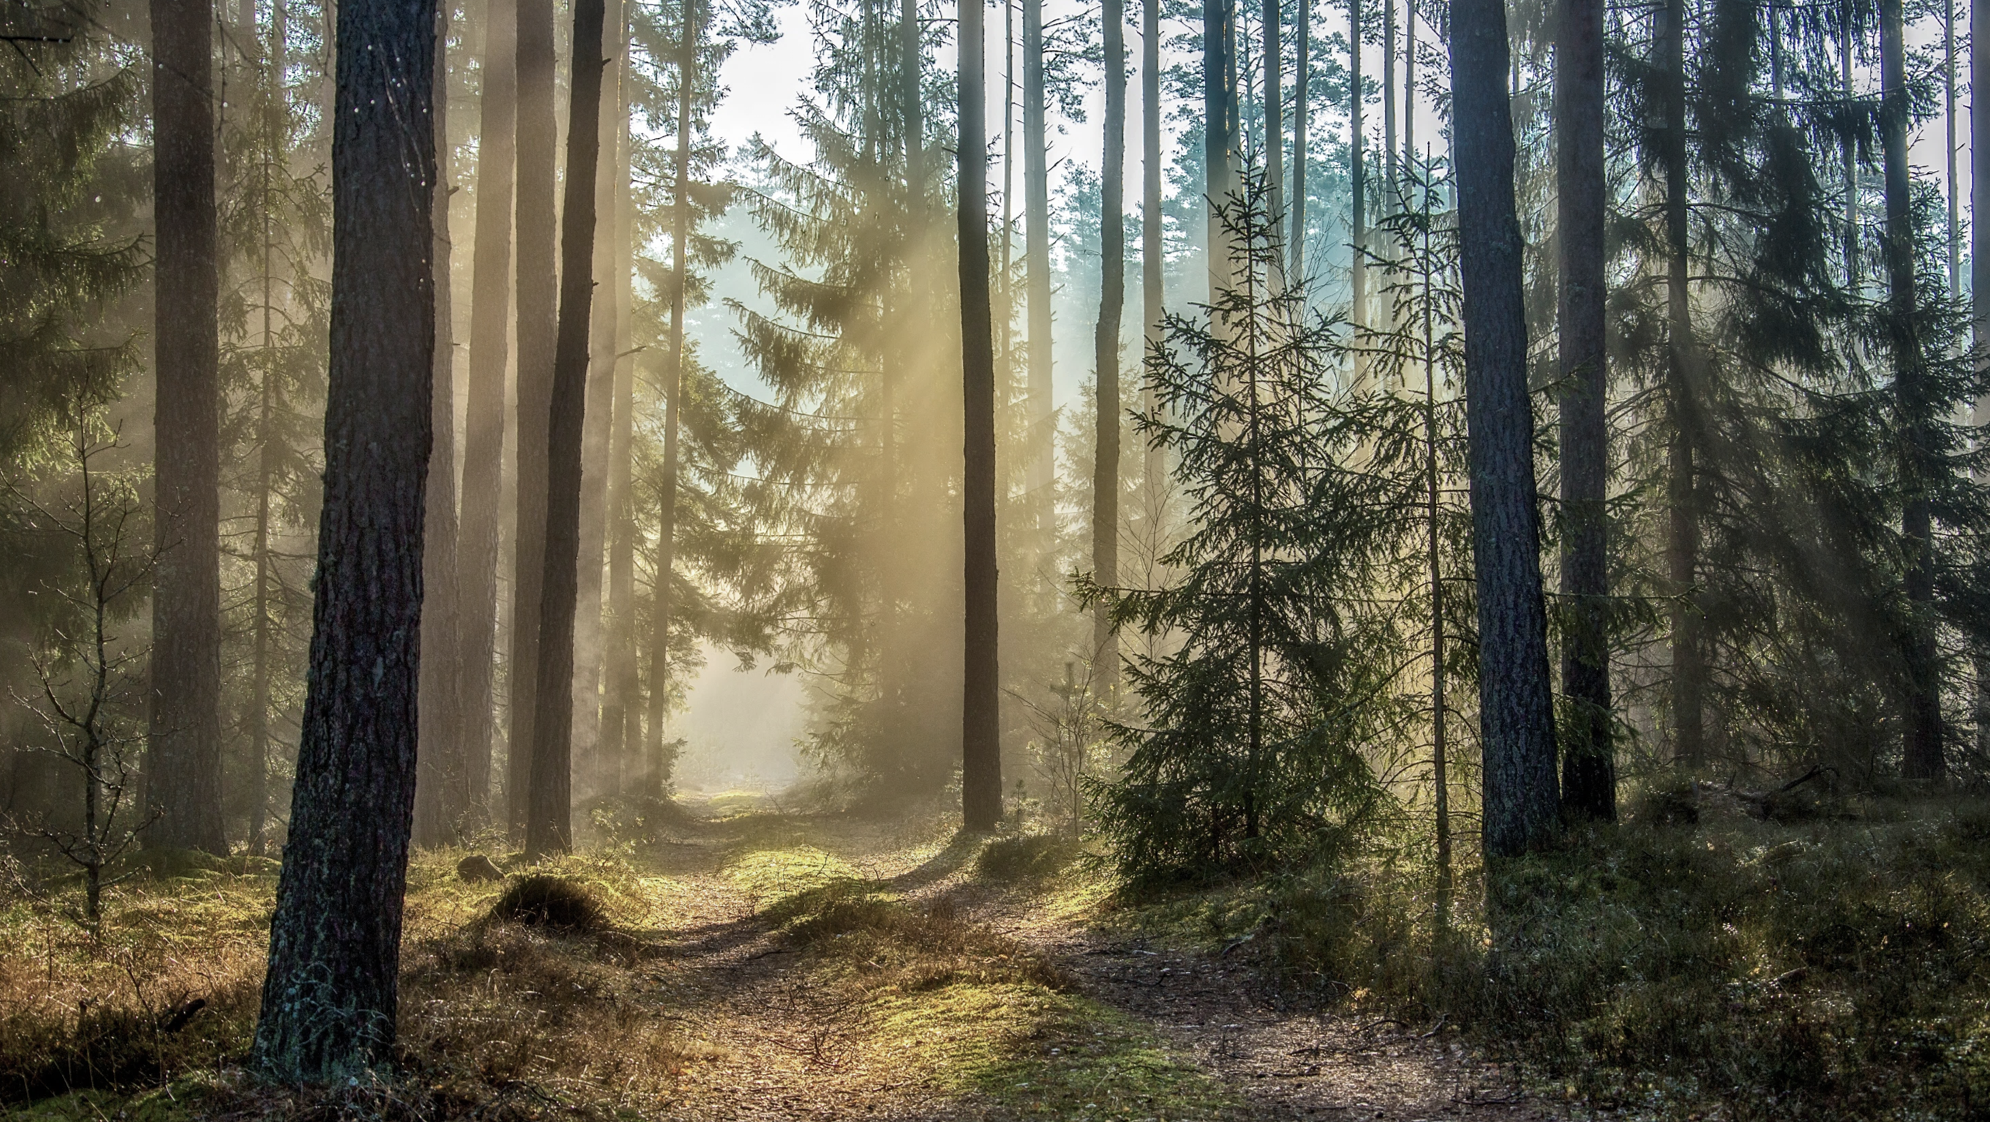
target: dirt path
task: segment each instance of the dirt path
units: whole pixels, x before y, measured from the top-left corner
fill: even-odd
[[[1360,1022],[1341,1013],[1290,1009],[1247,965],[1167,949],[1094,928],[1083,918],[1057,918],[1024,890],[984,885],[967,877],[965,848],[907,844],[876,829],[839,820],[791,821],[790,837],[831,852],[919,907],[946,898],[974,922],[1040,952],[1075,981],[1077,991],[1151,1033],[1173,1058],[1206,1074],[1242,1109],[1214,1104],[1187,1117],[1264,1119],[1495,1120],[1502,1122],[1564,1117],[1564,1110],[1520,1093],[1511,1072],[1475,1059],[1447,1027]],[[754,842],[717,826],[666,844],[660,858],[684,891],[681,925],[673,929],[668,967],[659,978],[666,1006],[681,1010],[686,1038],[696,1042],[671,1117],[719,1120],[826,1119],[967,1120],[1035,1116],[1028,1103],[997,1103],[928,1086],[892,1060],[918,1042],[881,1040],[862,1003],[811,981],[801,951],[755,909],[761,900],[726,871]]]

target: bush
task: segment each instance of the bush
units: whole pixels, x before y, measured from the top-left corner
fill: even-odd
[[[583,934],[601,931],[607,925],[600,904],[585,885],[566,878],[536,874],[510,887],[491,908],[490,918],[495,921],[550,928],[566,933]]]

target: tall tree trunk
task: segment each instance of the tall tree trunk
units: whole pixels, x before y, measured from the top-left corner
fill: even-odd
[[[1548,842],[1555,834],[1558,810],[1555,743],[1539,553],[1539,520],[1532,455],[1533,421],[1527,386],[1527,337],[1522,291],[1522,243],[1515,212],[1515,152],[1506,77],[1509,54],[1505,11],[1501,0],[1452,0],[1451,42],[1471,499],[1479,629],[1484,852],[1493,858],[1514,855]]]
[[[613,72],[605,70],[597,123],[599,160],[594,192],[594,241],[591,258],[596,297],[592,302],[582,459],[572,695],[572,719],[576,802],[601,793],[604,761],[602,703],[604,567],[608,531],[608,499],[615,371],[617,308],[614,274],[618,259],[615,251],[618,154],[624,55],[622,0],[605,0],[602,55]]]
[[[1939,660],[1933,617],[1935,574],[1931,499],[1926,489],[1933,457],[1924,351],[1916,322],[1916,242],[1906,136],[1911,107],[1905,61],[1903,0],[1880,0],[1882,82],[1880,122],[1883,151],[1889,312],[1896,406],[1901,433],[1900,471],[1904,495],[1902,526],[1906,555],[1905,588],[1912,616],[1906,641],[1907,695],[1904,699],[1904,777],[1935,782],[1945,775],[1944,731],[1941,710]]]
[[[1960,231],[1961,227],[1957,153],[1955,7],[1955,0],[1945,0],[1944,19],[1944,105],[1946,174],[1948,214],[1947,233],[1947,260],[1950,297],[1959,299],[1961,295]]]
[[[1209,303],[1215,305],[1229,286],[1232,266],[1230,242],[1221,213],[1234,190],[1236,136],[1235,92],[1231,77],[1233,71],[1235,0],[1209,0],[1203,6],[1203,75],[1205,154],[1206,249]]]
[[[1286,215],[1284,193],[1284,136],[1282,74],[1282,13],[1280,0],[1261,0],[1263,91],[1264,152],[1268,219],[1274,236],[1282,234]],[[1282,272],[1284,264],[1283,254],[1273,258],[1274,272]]]
[[[1028,332],[1027,421],[1028,425],[1026,486],[1036,521],[1038,550],[1052,550],[1056,529],[1054,470],[1055,431],[1053,396],[1052,282],[1050,260],[1048,168],[1042,0],[1023,0],[1025,216]]]
[[[257,431],[258,463],[257,510],[254,531],[253,641],[249,735],[251,751],[248,851],[258,855],[266,853],[271,739],[269,721],[275,635],[274,609],[277,590],[272,552],[273,485],[277,474],[274,312],[275,215],[271,204],[275,165],[285,133],[289,104],[284,78],[287,67],[287,16],[285,0],[276,0],[271,5],[269,43],[265,52],[263,81],[266,92],[261,159],[261,330],[264,358],[260,373]],[[253,10],[246,28],[253,33]]]
[[[1002,806],[998,659],[995,394],[988,244],[983,7],[979,0],[959,4],[958,117],[959,278],[962,320],[964,417],[963,530],[964,534],[964,678],[962,760],[963,824],[970,831],[991,831],[1000,820]],[[1040,28],[1038,24],[1038,84],[1040,90]],[[1034,12],[1041,0],[1026,0]],[[1031,237],[1039,227],[1031,218]]]
[[[1092,527],[1092,558],[1094,578],[1101,586],[1116,587],[1119,575],[1118,548],[1121,414],[1119,369],[1122,315],[1125,298],[1124,168],[1126,91],[1123,0],[1104,0],[1105,96],[1104,146],[1102,155],[1101,236],[1102,279],[1099,312],[1095,334],[1095,407],[1096,421]],[[1094,688],[1110,692],[1118,676],[1117,640],[1104,603],[1093,608]]]
[[[1862,274],[1859,261],[1860,249],[1861,204],[1856,151],[1857,139],[1848,136],[1843,143],[1843,176],[1846,193],[1845,261],[1848,285],[1856,291],[1860,286]],[[1841,7],[1840,66],[1841,93],[1848,100],[1854,97],[1853,75],[1854,15],[1854,0],[1844,0]],[[1671,25],[1676,28],[1683,24],[1683,5],[1679,5],[1679,17]],[[1669,2],[1666,11],[1670,10],[1673,4]]]
[[[1365,248],[1366,242],[1366,185],[1364,161],[1365,136],[1363,119],[1364,97],[1361,63],[1362,0],[1348,0],[1350,49],[1349,56],[1350,165],[1351,216],[1350,221],[1350,318],[1355,327],[1362,328],[1368,324]],[[1366,363],[1362,357],[1356,357],[1357,370],[1365,371]]]
[[[155,300],[155,563],[153,584],[146,798],[148,813],[158,818],[147,835],[150,844],[227,853],[221,802],[219,515],[218,275],[212,66],[213,0],[151,0],[154,130]]]
[[[1439,929],[1448,928],[1453,888],[1452,843],[1449,807],[1448,746],[1448,659],[1444,606],[1441,506],[1444,501],[1439,463],[1439,446],[1435,384],[1434,313],[1431,272],[1427,269],[1423,273],[1424,303],[1422,320],[1425,393],[1424,398],[1427,580],[1430,599],[1431,655],[1432,772],[1436,877],[1435,911]],[[1430,232],[1427,224],[1424,231],[1426,259],[1429,251]],[[1410,9],[1412,30],[1414,25],[1414,5]]]
[[[1163,337],[1165,262],[1163,242],[1164,224],[1162,186],[1159,0],[1142,0],[1142,171],[1143,179],[1142,266],[1144,355]],[[1164,468],[1158,447],[1149,441],[1144,448],[1142,486],[1148,520],[1158,519]],[[1143,409],[1151,414],[1157,404],[1150,388],[1143,393]]]
[[[613,298],[615,302],[613,409],[608,486],[609,548],[607,665],[609,674],[604,704],[601,750],[604,773],[611,794],[627,795],[628,753],[640,744],[640,691],[634,637],[634,557],[633,462],[634,356],[630,352],[633,210],[630,199],[631,143],[630,112],[631,82],[626,75],[620,85],[616,127],[618,137],[614,195]],[[630,42],[630,6],[624,3],[617,48],[626,60]]]
[[[435,306],[430,261],[434,156],[429,121],[436,15],[434,0],[343,0],[338,17],[337,97],[333,133],[333,268],[324,481],[309,674],[287,844],[277,894],[251,1065],[272,1081],[285,1084],[342,1082],[390,1064],[397,1016],[397,975],[416,762],[425,493],[431,434]]]
[[[1559,266],[1559,348],[1562,511],[1564,520],[1561,589],[1573,612],[1562,641],[1563,688],[1575,714],[1564,750],[1563,805],[1570,817],[1603,820],[1616,818],[1606,623],[1608,603],[1606,484],[1608,478],[1605,327],[1604,0],[1562,0],[1554,60]]]
[[[537,696],[547,701],[535,708],[526,853],[533,859],[571,849],[571,798],[575,621],[583,479],[582,452],[588,392],[589,340],[594,281],[595,191],[599,167],[604,11],[604,0],[575,0],[572,39],[573,45],[561,238],[561,289],[548,441],[548,494],[541,606]]]
[[[1298,0],[1296,18],[1295,87],[1293,135],[1293,181],[1290,202],[1290,228],[1287,238],[1288,276],[1297,283],[1304,284],[1307,189],[1307,138],[1310,113],[1310,11],[1313,0]]]
[[[1005,73],[1003,133],[1003,163],[1004,179],[1002,191],[1000,279],[1003,315],[1000,322],[1001,360],[999,368],[1007,396],[1007,381],[1014,372],[1014,312],[1016,306],[1013,281],[1013,218],[1012,207],[1014,167],[1015,54],[1015,12],[1019,0],[1005,0]]]
[[[691,105],[697,76],[698,13],[695,0],[681,0],[678,70],[677,143],[674,158],[674,176],[671,299],[668,364],[665,373],[665,429],[655,573],[652,646],[645,749],[646,765],[645,792],[658,799],[666,793],[664,723],[669,701],[669,646],[677,485],[679,466],[679,419],[684,367],[684,321],[690,228],[690,148],[692,137]]]
[[[1396,0],[1383,0],[1384,25],[1383,32],[1384,47],[1383,56],[1384,162],[1386,190],[1384,201],[1385,212],[1392,214],[1399,208],[1402,194],[1399,173],[1397,141],[1398,120],[1396,80]]]
[[[1976,91],[1990,91],[1990,54],[1977,49],[1990,38],[1990,19],[1984,18],[1985,5],[1970,4],[1970,142],[1972,182],[1970,231],[1972,338],[1980,364],[1990,352],[1990,221],[1978,216],[1990,210],[1990,137],[1980,125],[1990,108],[1979,114]],[[1974,650],[1976,739],[1979,752],[1990,752],[1990,651],[1979,646]],[[1976,401],[1973,420],[1979,429],[1990,426],[1990,399]]]
[[[458,562],[453,387],[454,383],[449,215],[449,150],[447,124],[449,6],[438,3],[432,101],[436,183],[432,201],[433,278],[435,297],[435,336],[432,361],[432,442],[424,507],[423,600],[421,644],[424,654],[419,685],[418,776],[413,843],[430,847],[445,844],[468,808],[460,739],[461,721],[456,699],[461,653],[458,649],[458,610],[455,581]]]
[[[517,467],[511,655],[508,670],[510,713],[507,788],[508,823],[514,840],[522,840],[526,832],[537,722],[543,586],[549,480],[547,459],[557,330],[554,196],[557,129],[554,108],[555,61],[552,0],[518,0],[517,69],[517,423]],[[568,690],[563,685],[552,697],[565,699]]]
[[[1674,754],[1688,765],[1702,762],[1704,754],[1703,707],[1705,672],[1701,614],[1695,587],[1700,537],[1695,464],[1699,415],[1692,386],[1696,360],[1689,301],[1689,254],[1686,143],[1684,0],[1667,0],[1658,20],[1666,84],[1664,157],[1667,243],[1669,349],[1665,396],[1669,413],[1667,566],[1671,587]]]
[[[459,699],[468,811],[476,821],[489,821],[494,727],[493,667],[496,660],[497,591],[511,302],[512,235],[516,108],[516,21],[518,0],[489,0],[485,22],[472,295],[459,550]]]

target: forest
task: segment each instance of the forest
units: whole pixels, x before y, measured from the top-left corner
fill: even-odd
[[[1990,247],[1972,213],[1990,172],[1973,111],[1978,11],[1941,0],[3,0],[0,37],[0,1116],[42,1122],[229,1120],[1380,1119],[1922,1120],[1990,1118]]]

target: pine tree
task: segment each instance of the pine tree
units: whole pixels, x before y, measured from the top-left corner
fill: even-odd
[[[434,299],[429,260],[434,159],[429,121],[436,15],[434,4],[396,0],[345,0],[338,13],[338,79],[332,174],[335,226],[324,506],[320,528],[310,677],[287,840],[251,1064],[267,1078],[285,1084],[338,1082],[387,1064],[394,1044],[401,926],[415,769],[423,529],[422,512],[430,439]]]

